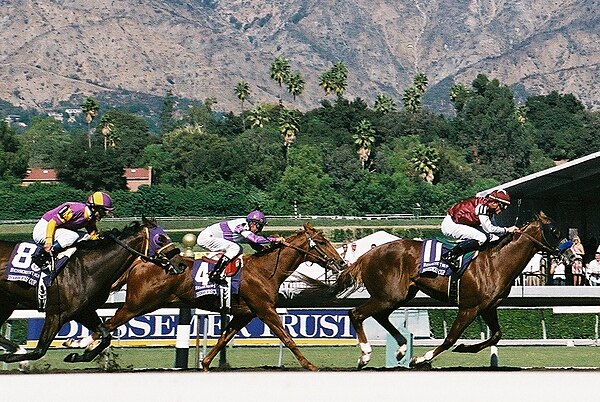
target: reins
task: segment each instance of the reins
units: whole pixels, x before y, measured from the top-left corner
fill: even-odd
[[[328,267],[330,262],[332,259],[326,256],[323,252],[318,249],[316,249],[316,245],[315,241],[311,237],[307,235],[309,242],[309,249],[305,250],[286,241],[287,240],[282,240],[281,242],[284,246],[289,247],[307,256],[313,257],[315,259],[322,261]],[[318,254],[311,253],[312,248],[317,250]],[[337,269],[329,267],[335,272],[339,272]]]
[[[112,233],[108,233],[106,236],[125,249],[131,253],[137,256],[145,262],[151,262],[157,265],[161,266],[165,263],[164,258],[157,258],[148,256],[134,249],[119,239]],[[148,236],[146,236],[146,241],[150,242],[149,241]]]
[[[517,234],[522,234],[530,240],[535,244],[539,246],[542,250],[546,251],[553,255],[557,254],[556,250],[553,249],[548,246],[542,242],[536,239],[532,236],[525,232],[522,231]],[[544,239],[544,234],[542,230],[542,236]]]

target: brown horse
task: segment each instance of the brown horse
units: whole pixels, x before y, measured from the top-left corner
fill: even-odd
[[[243,256],[244,265],[240,285],[239,294],[232,296],[231,307],[232,318],[215,345],[202,361],[203,371],[208,371],[211,362],[230,340],[256,316],[262,320],[273,332],[293,353],[303,368],[310,370],[317,370],[315,366],[304,357],[291,337],[284,328],[275,307],[279,288],[283,281],[291,275],[302,262],[308,261],[320,264],[336,271],[344,269],[344,262],[330,242],[310,225],[305,223],[304,229],[297,231],[278,245],[255,254]],[[185,258],[189,269],[182,275],[172,276],[165,274],[164,270],[151,263],[143,263],[135,265],[115,284],[115,288],[120,287],[123,283],[127,284],[126,300],[123,306],[118,309],[114,316],[104,323],[104,330],[111,332],[134,317],[148,313],[172,303],[184,303],[190,306],[212,311],[220,311],[219,297],[211,295],[195,298],[192,271],[193,259]],[[87,361],[88,348],[80,357],[73,357],[68,361]],[[95,339],[98,334],[92,334]]]
[[[340,294],[349,288],[356,289],[363,285],[371,296],[365,303],[349,312],[350,319],[357,333],[361,354],[358,363],[360,369],[370,361],[372,350],[363,329],[363,321],[371,316],[394,337],[399,346],[396,356],[399,361],[407,352],[406,340],[389,320],[389,314],[412,299],[419,290],[433,298],[449,304],[449,299],[447,294],[449,279],[443,276],[428,278],[419,275],[422,241],[400,239],[380,246],[364,254],[349,268],[342,272],[334,284],[328,285],[317,281],[304,279],[313,287],[312,292],[326,290],[330,296]],[[459,292],[458,315],[443,343],[423,356],[413,358],[411,362],[412,367],[428,362],[455,344],[467,326],[480,314],[491,331],[491,337],[483,342],[471,345],[458,345],[453,351],[475,353],[489,346],[495,345],[502,337],[497,315],[497,307],[508,294],[514,281],[537,251],[542,250],[554,252],[559,242],[560,232],[541,211],[535,220],[525,225],[519,233],[507,236],[498,242],[484,246],[461,278]]]
[[[178,254],[174,249],[173,243],[162,243],[169,239],[155,221],[143,219],[143,223],[134,222],[121,231],[113,231],[100,240],[79,243],[76,251],[48,288],[48,296],[46,318],[37,346],[33,351],[27,353],[12,341],[0,336],[0,346],[9,352],[0,355],[0,361],[13,362],[38,359],[44,356],[51,343],[63,324],[71,320],[76,320],[92,331],[100,331],[99,344],[106,348],[110,343],[111,335],[102,329],[100,319],[95,310],[106,302],[112,285],[140,255],[144,255],[150,245],[167,254],[174,251]],[[37,288],[21,282],[6,281],[5,271],[16,242],[0,241],[0,326],[9,318],[18,305],[35,309],[37,304]],[[32,256],[23,254],[16,256],[21,262]],[[154,260],[163,264],[164,259]]]

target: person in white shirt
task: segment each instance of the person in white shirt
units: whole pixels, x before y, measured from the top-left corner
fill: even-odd
[[[592,286],[600,286],[600,247],[599,245],[596,251],[594,260],[590,261],[587,265],[585,272],[586,277],[591,287]]]

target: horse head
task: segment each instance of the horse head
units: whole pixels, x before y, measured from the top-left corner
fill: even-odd
[[[531,222],[525,225],[522,229],[523,233],[533,241],[537,248],[541,251],[545,251],[553,255],[557,255],[567,263],[575,256],[570,249],[570,243],[565,239],[561,237],[561,232],[555,224],[552,219],[547,216],[542,210],[536,214],[536,218]]]
[[[303,254],[304,261],[314,262],[335,272],[339,272],[345,268],[345,263],[331,243],[325,238],[321,231],[316,230],[311,224],[305,223],[302,230],[297,231],[282,243],[285,246],[292,247]]]

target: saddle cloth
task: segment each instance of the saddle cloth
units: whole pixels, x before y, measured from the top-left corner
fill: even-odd
[[[32,256],[42,247],[33,242],[28,241],[19,243],[15,246],[6,267],[4,276],[7,281],[23,282],[31,286],[37,286],[41,276],[41,268],[32,262]],[[44,281],[48,287],[52,280],[65,266],[68,260],[77,249],[74,247],[70,247],[58,254],[55,259],[55,265],[54,270],[51,275],[44,276]]]
[[[439,275],[444,276],[450,276],[452,271],[448,264],[441,260],[441,256],[455,245],[454,243],[438,239],[427,239],[423,241],[421,253],[421,263],[419,269],[419,274],[428,277],[435,277]],[[460,257],[460,266],[458,276],[462,275],[470,263],[476,256],[478,252],[469,252]]]
[[[222,253],[196,253],[192,271],[192,275],[194,283],[195,298],[208,295],[220,295],[220,286],[212,282],[209,282],[209,273],[213,271],[216,264],[222,255]],[[226,267],[224,271],[225,275],[231,278],[231,290],[232,294],[238,294],[241,281],[241,277],[243,265],[243,254],[230,262]]]

